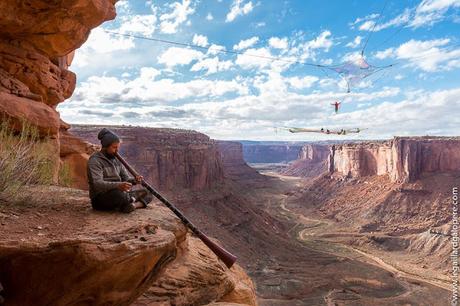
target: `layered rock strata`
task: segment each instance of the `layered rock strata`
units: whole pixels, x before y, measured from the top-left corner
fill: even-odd
[[[350,177],[360,177],[376,175],[388,175],[393,182],[411,182],[415,181],[425,174],[440,172],[456,172],[460,171],[460,139],[456,137],[397,137],[388,141],[338,145],[332,146],[329,158],[329,171]]]
[[[24,124],[37,128],[40,136],[46,137],[55,150],[50,151],[50,159],[59,160],[59,133],[61,125],[56,106],[71,96],[75,88],[76,80],[75,74],[67,69],[73,57],[73,51],[78,48],[86,41],[91,29],[116,16],[114,4],[116,0],[98,0],[54,1],[34,0],[30,1],[22,0],[5,0],[0,2],[0,120],[8,120],[14,129],[20,130]],[[54,168],[54,175],[56,181],[59,164],[57,161]]]
[[[327,161],[329,154],[329,147],[324,145],[312,144],[307,144],[302,147],[299,153],[298,159],[290,163],[286,168],[282,169],[280,173],[284,175],[303,177],[314,177],[319,175],[327,171]]]
[[[187,130],[113,126],[108,128],[118,134],[122,139],[121,153],[133,167],[141,173],[148,181],[161,190],[186,189],[201,190],[210,188],[223,182],[224,178],[222,164],[217,144],[206,135],[193,131]],[[80,126],[74,125],[70,130],[70,132],[92,143],[98,143],[97,134],[102,127],[94,126]]]

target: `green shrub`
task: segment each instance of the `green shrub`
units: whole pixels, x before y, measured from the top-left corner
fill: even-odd
[[[49,139],[40,139],[37,129],[25,123],[22,124],[22,130],[17,132],[10,128],[10,122],[0,118],[0,157],[0,198],[9,199],[15,199],[18,195],[19,189],[24,186],[34,184],[51,184],[53,179],[53,165],[50,152],[50,144],[46,142]]]

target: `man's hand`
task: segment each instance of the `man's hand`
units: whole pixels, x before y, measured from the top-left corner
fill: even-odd
[[[137,183],[137,184],[141,184],[142,180],[143,180],[143,176],[139,175],[140,176],[136,176],[135,179]]]
[[[126,192],[130,190],[132,186],[132,184],[128,182],[123,182],[121,183],[116,187],[120,190]]]

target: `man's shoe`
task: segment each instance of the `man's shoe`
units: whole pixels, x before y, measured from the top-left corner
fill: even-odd
[[[128,204],[123,207],[122,206],[121,212],[126,213],[130,213],[136,209],[135,205],[133,204],[135,203],[130,203]]]
[[[146,208],[147,206],[142,200],[138,200],[140,201],[137,201],[133,203],[136,209],[137,208]]]

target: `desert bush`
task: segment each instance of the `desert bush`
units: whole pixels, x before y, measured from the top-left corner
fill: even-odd
[[[64,163],[63,163],[59,169],[58,180],[60,186],[69,187],[71,186],[72,182],[71,170],[69,165]]]
[[[37,129],[25,123],[22,124],[22,130],[18,132],[11,129],[8,121],[0,119],[0,198],[8,199],[12,199],[16,198],[21,187],[32,184],[51,184],[53,176],[53,167],[50,158],[49,145],[45,144],[47,139],[41,139],[38,134]]]

